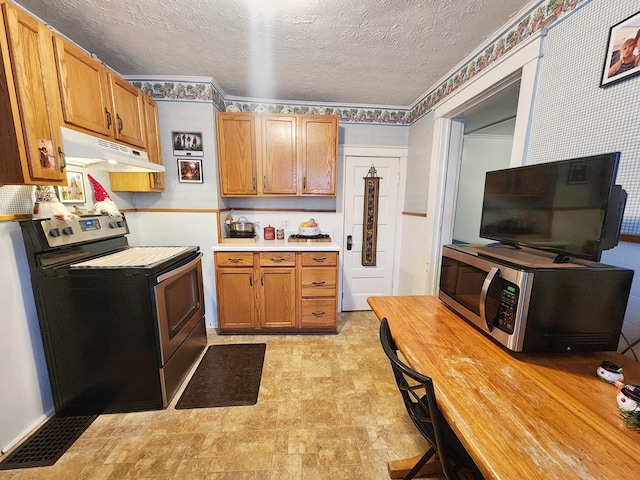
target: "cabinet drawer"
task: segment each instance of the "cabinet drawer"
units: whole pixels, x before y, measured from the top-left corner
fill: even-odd
[[[338,256],[337,252],[310,252],[301,254],[302,266],[336,266]]]
[[[295,266],[295,252],[261,252],[259,256],[260,258],[260,266]]]
[[[336,268],[309,268],[301,270],[301,293],[303,297],[325,297],[336,296]]]
[[[337,308],[335,299],[303,299],[301,306],[301,326],[310,328],[317,327],[332,327],[336,325],[337,313]]]
[[[215,257],[216,267],[230,267],[253,266],[253,254],[249,252],[216,252]]]

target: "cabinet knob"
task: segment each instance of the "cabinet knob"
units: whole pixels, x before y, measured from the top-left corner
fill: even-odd
[[[251,286],[253,286],[253,273],[250,273],[249,277],[250,285]]]

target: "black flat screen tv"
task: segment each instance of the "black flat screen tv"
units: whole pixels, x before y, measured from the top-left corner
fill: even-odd
[[[493,240],[516,247],[524,246],[556,253],[556,262],[566,261],[570,256],[599,262],[603,251],[617,245],[627,193],[615,182],[620,156],[619,152],[605,154],[493,171],[486,172],[480,231],[480,237]]]

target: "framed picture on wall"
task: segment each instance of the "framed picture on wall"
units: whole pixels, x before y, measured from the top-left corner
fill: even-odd
[[[630,17],[615,25],[610,28],[606,54],[600,86],[603,87],[615,82],[637,75],[640,71],[640,11]]]
[[[198,159],[178,159],[178,168],[179,182],[184,183],[203,183],[202,166],[202,160]]]
[[[202,132],[172,132],[173,152],[175,156],[194,156],[199,157],[203,156]]]
[[[61,186],[57,187],[59,200],[63,203],[86,203],[83,179],[83,174],[80,172],[67,171],[66,174],[68,183],[67,186]]]

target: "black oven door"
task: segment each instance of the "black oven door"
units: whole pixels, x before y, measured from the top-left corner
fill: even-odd
[[[202,253],[187,263],[159,276],[157,280],[157,284],[154,288],[159,332],[161,361],[162,366],[166,365],[171,357],[198,324],[204,321],[204,300],[201,259]]]

